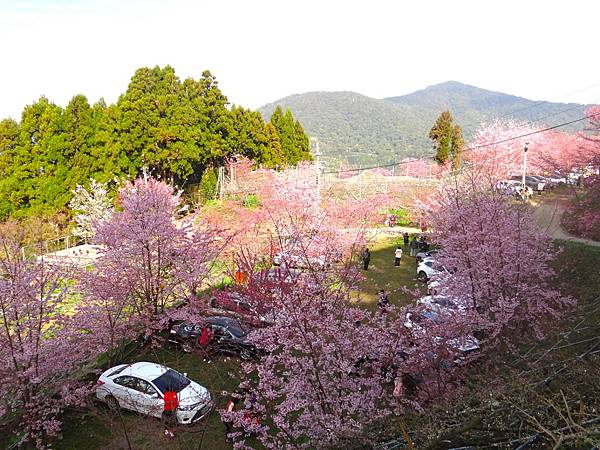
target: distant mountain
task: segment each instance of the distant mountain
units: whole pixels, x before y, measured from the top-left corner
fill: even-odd
[[[453,81],[448,81],[407,95],[382,99],[376,99],[352,92],[312,92],[289,96],[258,109],[267,120],[277,104],[290,109],[303,125],[309,135],[317,137],[326,163],[330,167],[338,167],[339,163],[357,166],[389,163],[407,157],[428,155],[433,153],[431,143],[428,139],[428,132],[438,115],[449,108],[456,122],[460,124],[467,139],[475,132],[480,123],[501,117],[538,122],[545,125],[553,125],[582,117],[588,105],[534,101],[511,95],[487,90]],[[561,129],[565,131],[581,130],[585,125],[584,121]]]

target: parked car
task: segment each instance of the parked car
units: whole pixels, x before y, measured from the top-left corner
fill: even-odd
[[[546,177],[549,181],[555,185],[562,185],[567,184],[567,178],[558,174],[554,174]]]
[[[273,264],[276,266],[283,266],[295,269],[310,269],[323,270],[329,267],[331,265],[324,258],[320,257],[304,255],[305,254],[297,254],[290,251],[283,251],[276,254],[273,258]]]
[[[439,306],[450,310],[457,311],[466,311],[467,307],[462,299],[452,298],[446,295],[438,294],[432,294],[421,298],[417,300],[417,304],[425,305],[430,307]]]
[[[404,326],[409,329],[414,333],[424,332],[428,323],[435,325],[440,325],[451,319],[455,312],[440,305],[432,304],[419,311],[406,313]],[[464,354],[478,350],[480,347],[478,339],[470,335],[460,336],[448,340],[447,344],[460,352]]]
[[[426,282],[432,277],[440,274],[445,271],[447,272],[446,268],[441,265],[435,261],[432,257],[427,257],[421,262],[417,266],[416,272],[417,274],[417,278],[419,281]]]
[[[435,255],[439,253],[439,250],[431,250],[429,251],[423,252],[419,252],[416,254],[416,258],[417,264],[421,262],[425,259],[429,257],[435,257]]]
[[[271,324],[268,318],[271,309],[265,305],[258,305],[247,296],[236,290],[229,289],[224,291],[215,291],[210,301],[210,314],[231,317],[236,319],[243,324],[242,328],[247,326],[252,327],[263,327]]]
[[[191,424],[200,420],[207,415],[213,405],[210,393],[206,388],[188,378],[186,374],[181,374],[173,369],[162,365],[150,362],[137,362],[130,364],[124,364],[113,367],[102,373],[97,381],[96,398],[108,404],[111,409],[123,408],[143,414],[160,418],[164,409],[164,394],[166,390],[173,390],[178,393],[179,403],[176,413],[178,424]]]
[[[557,184],[558,183],[555,183],[549,178],[545,176],[541,175],[531,175],[531,178],[539,181],[545,183],[544,190],[551,190],[555,188]]]
[[[546,184],[546,182],[538,179],[533,176],[529,175],[525,176],[525,185],[536,191],[540,192],[544,191]],[[514,176],[510,179],[512,180],[517,181],[522,181],[522,176]]]
[[[507,195],[519,197],[523,197],[523,192],[526,197],[530,197],[533,193],[533,189],[526,185],[524,189],[520,180],[501,180],[496,183],[495,187],[496,191],[501,192]]]
[[[210,327],[212,334],[211,343],[218,352],[228,355],[238,356],[242,359],[249,360],[256,357],[258,353],[256,347],[247,340],[247,332],[243,329],[238,321],[229,317],[216,316],[203,318],[200,322],[194,323],[184,322],[173,326],[170,331],[169,338],[169,342],[173,343],[181,347],[184,351],[189,352],[200,346],[199,341],[202,331],[206,327]]]

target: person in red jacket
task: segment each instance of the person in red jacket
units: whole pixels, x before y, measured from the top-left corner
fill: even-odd
[[[203,352],[203,357],[204,361],[211,363],[212,344],[212,340],[213,334],[210,325],[205,325],[203,328],[201,333],[198,339],[198,343],[200,348],[200,351]]]
[[[172,430],[177,422],[177,418],[176,414],[179,403],[178,393],[173,390],[169,388],[164,393],[164,409],[162,414],[163,420],[165,424],[165,436],[172,438],[174,434]]]
[[[237,393],[233,393],[227,402],[225,406],[225,412],[235,412],[237,409],[237,405],[240,401],[240,397]],[[232,434],[235,430],[231,421],[225,420],[223,421],[226,428],[226,435]],[[226,438],[229,440],[229,437]],[[223,393],[227,394],[226,392]]]

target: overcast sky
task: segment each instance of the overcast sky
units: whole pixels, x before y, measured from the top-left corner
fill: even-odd
[[[450,79],[535,100],[600,103],[600,59],[597,54],[600,1],[571,0],[431,1],[325,0],[277,1],[92,0],[0,0],[1,67],[0,72],[0,117],[11,116],[18,119],[24,106],[35,101],[42,94],[63,107],[74,94],[84,93],[92,103],[103,97],[111,104],[123,92],[137,67],[173,65],[180,78],[197,77],[209,68],[232,103],[254,108],[291,94],[312,91],[351,90],[376,98],[406,94]]]

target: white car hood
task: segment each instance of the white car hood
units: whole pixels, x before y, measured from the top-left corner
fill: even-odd
[[[211,398],[210,394],[207,389],[197,383],[192,381],[186,388],[179,392],[179,404],[182,406],[187,406],[199,403],[204,403],[209,402]]]

